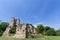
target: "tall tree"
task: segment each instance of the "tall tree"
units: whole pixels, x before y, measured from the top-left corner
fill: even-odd
[[[0,37],[2,35],[6,28],[7,26],[8,28],[9,23],[5,22],[1,22],[0,25]]]
[[[44,30],[44,26],[41,24],[37,26],[37,32],[42,33]]]
[[[9,23],[5,22],[1,22],[0,26],[1,24],[1,28],[3,31],[7,28],[5,27],[8,27]]]

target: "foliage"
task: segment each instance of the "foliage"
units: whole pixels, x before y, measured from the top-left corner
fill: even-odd
[[[38,33],[41,33],[42,35],[51,36],[56,36],[56,31],[52,28],[48,26],[44,26],[41,24],[39,25],[38,25],[36,29]]]
[[[47,30],[45,34],[45,35],[50,36],[56,36],[56,31],[52,28],[48,30]]]
[[[12,27],[9,32],[9,33],[14,34],[16,33],[16,27]]]
[[[45,32],[49,30],[50,28],[51,30],[51,28],[47,26],[45,27],[44,28]]]
[[[60,36],[60,29],[56,31],[58,37],[59,36]]]
[[[1,25],[1,28],[4,32],[7,26],[8,28],[9,23],[6,22],[2,22],[0,25]]]
[[[5,22],[1,22],[0,25],[0,35],[1,37],[4,31],[5,31],[6,27],[8,27],[9,23]]]
[[[41,23],[40,25],[38,25],[36,30],[37,30],[38,33],[42,33],[44,31],[44,27]]]

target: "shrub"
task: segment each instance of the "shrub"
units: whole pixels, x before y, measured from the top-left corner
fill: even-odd
[[[9,32],[9,33],[14,34],[16,33],[16,28],[14,27],[12,27]]]

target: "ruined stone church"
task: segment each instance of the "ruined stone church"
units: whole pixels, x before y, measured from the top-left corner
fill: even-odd
[[[36,31],[34,26],[31,24],[26,23],[24,24],[20,24],[20,20],[19,19],[15,19],[13,16],[9,25],[6,29],[3,34],[3,36],[10,37],[9,32],[10,29],[15,26],[16,28],[16,33],[11,37],[23,38],[28,38],[32,36],[30,35],[35,35]]]

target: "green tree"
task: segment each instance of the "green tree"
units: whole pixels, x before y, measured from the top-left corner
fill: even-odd
[[[1,22],[0,25],[0,35],[1,37],[4,31],[5,31],[6,27],[8,27],[9,23],[5,22]]]
[[[49,30],[50,29],[52,29],[48,26],[44,27],[44,30],[45,32]]]
[[[55,29],[52,28],[48,26],[44,26],[41,24],[39,25],[38,25],[36,29],[38,33],[40,33],[47,36],[56,36],[56,32]]]
[[[38,25],[36,30],[37,30],[38,33],[43,33],[44,29],[44,27],[41,23],[40,25]]]
[[[56,36],[56,31],[52,28],[48,30],[47,30],[45,34],[45,35],[50,36]]]
[[[2,36],[2,32],[1,25],[0,26],[0,36]]]
[[[58,30],[56,30],[57,36],[60,36],[60,29]]]
[[[7,26],[8,28],[9,23],[5,22],[2,22],[0,25],[1,25],[1,29],[4,31],[6,28]]]

